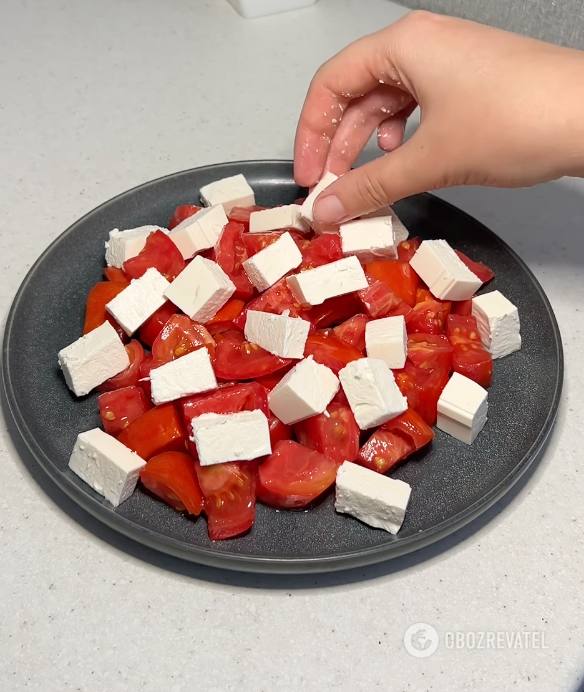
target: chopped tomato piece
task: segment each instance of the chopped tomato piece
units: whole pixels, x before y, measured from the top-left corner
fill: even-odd
[[[437,300],[430,291],[426,288],[418,288],[416,294],[416,305],[428,301],[435,301]]]
[[[231,299],[225,304],[207,324],[212,324],[221,322],[232,321],[240,314],[245,304],[243,300]]]
[[[131,423],[120,434],[117,440],[135,452],[143,459],[147,461],[156,455],[168,451],[184,451],[186,443],[184,431],[178,414],[173,404],[169,403],[153,408]]]
[[[349,294],[328,299],[321,304],[312,308],[306,312],[306,316],[316,328],[324,328],[336,325],[350,318],[356,313],[360,312],[362,307],[358,298],[354,292]]]
[[[142,342],[151,347],[163,328],[169,320],[178,310],[175,305],[167,301],[140,327],[139,336]]]
[[[325,492],[335,481],[339,463],[317,452],[293,441],[282,441],[277,444],[273,452],[259,468],[259,476],[258,499],[269,505],[281,508],[301,508],[309,504]]]
[[[272,414],[269,418],[269,430],[271,446],[273,450],[277,443],[283,440],[288,440],[292,438],[292,427],[285,424]]]
[[[248,207],[234,207],[228,216],[228,220],[231,222],[236,222],[244,226],[245,231],[249,231],[249,226],[251,213],[263,210],[267,208],[255,205]]]
[[[179,512],[185,511],[193,515],[199,515],[203,508],[203,497],[196,474],[194,459],[189,455],[183,452],[166,452],[151,458],[140,472],[140,478],[144,486],[154,494]]]
[[[363,353],[365,350],[365,334],[366,324],[370,321],[368,316],[360,313],[355,315],[333,329],[334,335],[353,346]]]
[[[471,271],[484,283],[491,281],[494,278],[495,274],[488,266],[481,262],[475,262],[459,250],[454,250],[458,256],[467,267]]]
[[[259,384],[265,388],[268,392],[275,388],[282,378],[283,374],[278,372],[274,374],[261,377],[255,379],[255,382]]]
[[[447,326],[447,336],[454,349],[453,364],[454,371],[471,379],[487,389],[491,385],[493,362],[492,355],[485,350],[481,340],[476,319],[471,316],[449,315]]]
[[[152,346],[152,357],[160,363],[169,362],[203,347],[207,348],[212,358],[215,352],[215,341],[206,328],[202,325],[195,322],[185,315],[176,314],[170,318],[156,338]]]
[[[195,205],[182,205],[177,207],[171,220],[168,226],[168,229],[171,230],[187,219],[194,215],[203,208]]]
[[[437,335],[418,333],[408,336],[407,349],[407,357],[410,362],[417,367],[425,370],[437,368],[445,369],[449,372],[452,367],[452,361],[454,350],[445,335]]]
[[[145,357],[144,349],[138,340],[133,340],[125,347],[129,357],[130,363],[127,368],[120,373],[101,384],[98,388],[101,391],[109,391],[137,385],[140,378],[140,368]]]
[[[299,246],[304,260],[300,266],[300,270],[311,269],[342,259],[343,255],[340,237],[337,233],[328,233],[314,237],[312,240],[303,238]]]
[[[230,331],[219,335],[215,353],[214,364],[215,375],[219,378],[228,380],[249,379],[264,376],[285,368],[291,363],[290,359],[279,358],[258,346],[247,341],[242,333],[237,331]]]
[[[138,385],[142,388],[145,394],[150,401],[152,398],[151,389],[150,374],[151,370],[164,364],[154,360],[151,355],[147,355],[144,359],[140,366]]]
[[[449,379],[449,372],[444,368],[437,368],[426,370],[417,367],[407,360],[404,369],[395,372],[396,381],[403,395],[407,398],[409,407],[413,409],[431,426],[435,425],[437,417],[437,403],[440,396]]]
[[[350,362],[362,358],[363,354],[353,346],[332,334],[313,333],[309,334],[306,344],[304,354],[305,357],[312,355],[315,361],[328,367],[336,374]]]
[[[257,481],[257,462],[229,462],[202,467],[198,462],[195,466],[197,476],[204,499],[204,509],[207,516],[209,537],[213,540],[219,540],[231,538],[242,534],[249,530],[254,523]]]
[[[123,266],[125,272],[130,279],[137,279],[144,275],[149,268],[155,268],[169,281],[173,281],[186,266],[181,253],[171,239],[163,231],[158,230],[149,234],[144,248],[138,255],[126,261]]]
[[[324,413],[317,415],[295,424],[294,428],[298,441],[305,446],[314,449],[329,458],[341,464],[345,461],[354,461],[359,451],[360,430],[349,406],[333,401],[329,405]]]
[[[235,325],[242,330],[244,329],[248,310],[253,310],[266,312],[274,314],[282,314],[285,310],[289,310],[291,318],[301,316],[304,312],[289,288],[285,278],[283,278],[265,291],[259,296],[249,303],[234,321]]]
[[[449,307],[449,305],[435,300],[426,300],[415,305],[409,315],[406,316],[406,326],[408,334],[418,333],[439,335],[444,333]]]
[[[285,233],[289,233],[298,246],[301,247],[306,241],[299,233],[293,230],[282,230],[278,231],[273,231],[262,233],[245,233],[242,238],[248,257],[251,257],[275,242]]]
[[[101,394],[98,398],[98,405],[103,426],[106,433],[116,436],[132,422],[152,408],[152,404],[146,397],[142,388],[135,386],[130,386]]]
[[[406,316],[411,312],[411,308],[383,282],[374,280],[368,287],[357,292],[359,298],[368,315],[374,319],[382,317],[402,315]]]
[[[391,291],[404,301],[408,306],[412,307],[415,303],[419,278],[408,262],[399,260],[386,260],[369,263],[365,265],[365,271],[370,277],[383,282],[389,287]]]
[[[107,281],[125,283],[127,286],[130,282],[125,273],[122,269],[114,267],[104,267],[104,275]]]
[[[243,267],[243,263],[248,257],[243,241],[244,227],[241,223],[230,221],[223,230],[215,246],[213,253],[213,260],[218,264],[234,283],[236,290],[231,298],[246,300],[250,298],[254,289]]]
[[[421,239],[417,237],[405,240],[399,243],[397,250],[398,252],[398,260],[405,262],[409,262],[421,244]]]
[[[464,316],[472,316],[472,298],[464,301],[452,301],[451,314],[454,314]]]
[[[103,324],[107,321],[111,323],[122,340],[126,341],[128,337],[120,326],[106,310],[106,305],[127,287],[128,283],[108,281],[104,281],[95,285],[90,291],[87,299],[83,334],[87,334]]]

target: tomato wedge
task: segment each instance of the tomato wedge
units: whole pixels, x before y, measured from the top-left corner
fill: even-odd
[[[314,450],[290,440],[278,443],[273,452],[259,468],[258,499],[271,506],[281,508],[302,508],[314,501],[328,489],[335,481],[339,463]]]
[[[417,237],[405,240],[398,244],[398,260],[405,262],[409,262],[421,244],[421,239]]]
[[[151,492],[179,512],[187,512],[193,515],[199,515],[203,508],[203,497],[198,481],[193,458],[184,452],[166,452],[151,458],[140,472],[140,478],[143,485]]]
[[[272,414],[269,418],[269,430],[271,446],[273,450],[277,443],[284,440],[288,440],[292,438],[292,427],[285,424]]]
[[[451,314],[454,314],[464,316],[472,316],[472,298],[464,301],[452,301]]]
[[[198,462],[195,467],[198,480],[204,499],[203,507],[207,516],[209,537],[213,540],[221,540],[231,538],[242,534],[249,530],[254,523],[257,481],[257,462],[230,462],[203,467]]]
[[[150,374],[151,370],[164,364],[155,360],[154,360],[151,355],[147,355],[140,366],[138,385],[142,388],[147,398],[152,400]]]
[[[114,267],[104,267],[104,275],[107,281],[114,282],[120,282],[129,285],[130,282],[125,273],[122,269]]]
[[[354,293],[328,299],[321,304],[312,308],[305,313],[306,316],[316,328],[324,328],[336,325],[350,318],[356,313],[360,312],[362,308],[358,296]]]
[[[236,222],[244,226],[244,231],[249,231],[249,226],[251,213],[257,211],[261,211],[267,208],[255,205],[250,207],[234,207],[229,214],[228,219],[231,222]]]
[[[168,230],[172,230],[181,223],[195,214],[203,208],[195,205],[182,205],[177,207],[170,222],[168,226]]]
[[[365,289],[360,290],[357,294],[368,315],[373,319],[390,316],[407,315],[411,314],[411,308],[383,282],[375,280]]]
[[[485,350],[479,335],[476,319],[471,316],[449,315],[447,326],[447,336],[454,350],[453,363],[454,371],[469,378],[486,388],[490,387],[493,371],[493,360],[491,354]]]
[[[167,451],[184,451],[186,443],[185,433],[177,411],[172,403],[168,403],[156,407],[148,411],[128,425],[119,435],[118,440],[123,444],[135,452],[143,459],[147,461],[154,456]]]
[[[120,337],[123,341],[127,341],[128,337],[120,326],[106,310],[105,306],[127,287],[127,283],[121,282],[105,281],[95,285],[90,291],[87,299],[83,334],[87,334],[103,324],[107,321],[113,326]]]
[[[365,336],[366,324],[370,321],[367,315],[359,313],[350,318],[333,329],[335,336],[345,341],[363,353],[366,347],[365,340]]]
[[[212,358],[215,352],[215,341],[206,328],[202,325],[195,322],[185,315],[176,314],[171,317],[164,326],[152,345],[152,357],[160,363],[169,362],[203,347],[207,348]]]
[[[98,398],[98,403],[102,424],[106,433],[116,436],[132,422],[152,408],[152,404],[146,397],[142,388],[135,386],[130,386],[101,394]]]
[[[409,407],[415,410],[426,422],[430,426],[435,425],[437,417],[437,403],[440,396],[449,379],[449,372],[444,368],[437,368],[426,370],[417,367],[407,360],[404,369],[395,372],[396,382],[403,395],[407,398]]]
[[[237,331],[229,331],[219,335],[213,364],[216,377],[227,380],[250,379],[270,374],[283,369],[291,363],[290,359],[279,358],[258,346],[247,341],[242,333]]]
[[[413,334],[418,333],[439,335],[444,333],[448,311],[450,308],[450,304],[434,300],[424,300],[414,306],[409,314],[405,317],[406,321],[406,326],[408,334]]]
[[[250,298],[254,289],[243,268],[243,262],[248,258],[243,241],[244,226],[240,223],[230,221],[223,230],[213,250],[213,259],[231,279],[237,289],[231,298],[246,300]]]
[[[248,257],[251,257],[275,242],[285,233],[289,233],[298,246],[301,247],[306,241],[299,233],[293,230],[280,230],[261,233],[245,233],[242,238]]]
[[[140,378],[140,368],[145,358],[144,350],[140,342],[136,340],[133,340],[125,347],[129,357],[130,363],[128,367],[120,373],[101,384],[98,388],[99,391],[109,391],[137,385]]]
[[[336,374],[350,362],[358,359],[363,358],[363,354],[355,347],[332,334],[313,333],[308,336],[306,343],[304,354],[305,357],[312,355],[316,362],[327,366]]]
[[[303,259],[300,270],[311,269],[342,259],[343,255],[341,241],[339,235],[334,233],[328,233],[314,237],[311,241],[303,238],[299,245]]]
[[[452,367],[452,362],[454,350],[447,338],[443,335],[437,335],[417,333],[409,336],[407,344],[407,357],[410,362],[417,367],[425,370],[437,368],[445,369],[449,372]]]
[[[155,268],[169,281],[173,281],[186,266],[181,253],[171,239],[163,231],[158,230],[149,234],[144,248],[138,255],[126,261],[123,266],[124,271],[130,279],[139,279],[150,268]]]
[[[317,415],[295,424],[294,429],[298,441],[305,446],[312,449],[341,464],[345,461],[355,461],[359,452],[359,446],[360,430],[349,406],[333,401],[324,413]]]
[[[456,253],[466,266],[484,283],[491,281],[494,278],[495,274],[488,266],[481,262],[476,262],[472,260],[466,255],[459,250],[455,250]]]
[[[391,291],[405,302],[408,306],[412,307],[415,303],[419,279],[417,275],[407,261],[395,260],[385,260],[369,263],[365,265],[365,271],[370,277],[383,282],[389,287]]]
[[[236,327],[242,330],[244,329],[248,310],[253,310],[266,312],[274,314],[282,314],[285,310],[289,310],[290,317],[308,316],[310,313],[304,312],[289,288],[285,278],[283,278],[265,291],[259,296],[247,304],[237,318],[233,320]]]
[[[151,347],[167,322],[178,310],[175,305],[167,301],[140,327],[139,334],[140,340],[147,345]]]

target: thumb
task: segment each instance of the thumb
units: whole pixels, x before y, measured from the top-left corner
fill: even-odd
[[[314,206],[314,216],[316,223],[329,225],[337,224],[376,210],[407,196],[441,187],[441,181],[444,177],[441,162],[442,156],[432,155],[432,148],[427,146],[425,136],[418,130],[411,139],[394,151],[373,161],[347,173],[325,189],[317,199]]]

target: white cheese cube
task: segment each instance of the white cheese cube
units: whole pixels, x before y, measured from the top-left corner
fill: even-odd
[[[310,327],[310,323],[300,318],[292,318],[285,314],[280,315],[252,310],[248,310],[245,325],[245,336],[246,340],[257,345],[271,353],[282,358],[296,358],[300,359],[304,357],[304,350]]]
[[[340,234],[343,252],[344,256],[355,255],[363,263],[397,258],[397,249],[393,229],[392,216],[387,216],[359,219],[340,225]]]
[[[254,410],[228,414],[207,413],[192,419],[192,435],[191,440],[195,443],[201,466],[205,466],[232,461],[239,461],[252,460],[262,456],[271,454],[271,446],[268,419],[261,410]]]
[[[369,321],[366,325],[365,337],[367,356],[385,361],[391,369],[400,369],[404,367],[407,354],[407,335],[404,315],[389,317]]]
[[[345,461],[340,467],[337,473],[336,485],[335,506],[336,511],[349,514],[372,527],[383,529],[395,535],[400,529],[404,520],[411,493],[411,487],[405,482],[385,476],[351,462]]]
[[[217,205],[212,207],[202,209],[192,216],[186,219],[169,232],[169,236],[180,251],[186,261],[200,252],[214,247],[228,221],[227,216],[222,205]]]
[[[472,444],[487,422],[488,404],[488,394],[486,390],[474,381],[458,373],[454,373],[442,392],[438,402],[438,414],[437,427],[447,433],[467,444]]]
[[[301,214],[301,209],[300,205],[293,204],[254,212],[251,212],[249,233],[267,232],[277,230],[291,228],[301,232],[308,232],[310,228],[308,224]]]
[[[69,468],[85,482],[112,504],[115,508],[130,497],[136,487],[140,470],[147,464],[144,460],[113,437],[98,428],[79,434],[73,451],[69,461]]]
[[[470,271],[445,240],[424,240],[410,261],[410,265],[427,285],[434,296],[441,300],[452,300],[457,301],[470,299],[483,283],[474,273]]]
[[[156,405],[217,388],[217,383],[208,350],[203,347],[152,370],[150,374],[152,398]]]
[[[318,196],[329,186],[339,178],[331,172],[326,172],[318,183],[307,197],[301,207],[301,214],[308,222],[310,224],[314,223],[313,208],[315,202]]]
[[[132,280],[129,286],[120,293],[111,301],[106,306],[107,311],[111,314],[124,330],[130,336],[141,327],[144,322],[166,302],[164,292],[171,284],[154,268],[149,268],[141,278]]]
[[[122,268],[124,263],[128,260],[136,256],[144,249],[148,236],[155,231],[160,230],[165,233],[169,232],[165,229],[151,225],[146,225],[141,227],[121,231],[117,229],[112,230],[109,235],[109,240],[105,244],[106,251],[105,258],[107,265],[113,267]]]
[[[313,306],[321,304],[327,299],[367,288],[368,282],[362,267],[357,257],[352,256],[288,277],[287,282],[290,288],[299,302]]]
[[[217,263],[197,255],[191,262],[168,287],[165,292],[165,296],[193,320],[202,323],[209,322],[235,292],[235,285]]]
[[[68,386],[77,396],[83,396],[102,383],[123,371],[130,363],[129,356],[116,331],[110,323],[106,321],[103,325],[91,331],[60,351],[58,355],[58,360]]]
[[[289,232],[285,232],[275,242],[261,250],[243,263],[244,270],[252,283],[261,293],[275,283],[291,270],[297,268],[302,262],[302,255]]]
[[[200,196],[205,206],[209,206],[222,205],[226,214],[229,214],[234,207],[247,207],[255,205],[255,197],[253,189],[251,188],[243,174],[233,176],[216,181],[204,186],[200,190]]]
[[[521,349],[520,322],[517,308],[502,294],[496,290],[472,299],[472,314],[477,320],[478,327],[484,347],[490,352],[493,358],[500,358]]]
[[[409,235],[409,232],[396,213],[390,206],[386,206],[363,216],[362,219],[376,218],[390,216],[392,220],[392,224],[396,245],[408,239]]]
[[[339,378],[358,426],[363,430],[380,425],[396,417],[405,411],[408,407],[407,400],[401,393],[395,381],[394,375],[384,360],[367,357],[352,361],[339,372]]]
[[[313,357],[309,356],[291,369],[268,395],[268,402],[271,412],[284,423],[290,425],[323,412],[339,389],[339,381],[335,374],[327,367],[314,361]]]

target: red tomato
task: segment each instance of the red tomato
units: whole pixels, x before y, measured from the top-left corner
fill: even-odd
[[[269,418],[269,429],[271,446],[273,450],[277,443],[283,440],[288,440],[292,438],[292,428],[281,421],[273,414]]]
[[[285,278],[283,278],[249,303],[236,319],[235,318],[234,323],[239,329],[244,330],[248,310],[253,310],[266,312],[274,314],[282,314],[285,310],[289,310],[292,317],[297,317],[307,313],[303,313],[299,304],[289,288]]]
[[[171,230],[188,218],[192,216],[202,209],[201,207],[194,205],[183,205],[177,207],[171,220],[168,226],[168,229]]]
[[[410,407],[406,412],[387,422],[373,434],[359,452],[357,463],[380,473],[385,473],[400,461],[429,443],[434,437],[434,432],[418,413]]]
[[[177,311],[177,307],[168,300],[164,305],[155,312],[142,326],[139,331],[139,336],[142,342],[151,347],[167,322]]]
[[[369,263],[365,265],[365,270],[367,274],[377,280],[384,282],[391,290],[395,294],[405,302],[408,306],[412,307],[415,303],[419,278],[407,261],[397,260],[386,260]]]
[[[104,275],[107,281],[114,282],[118,282],[125,283],[127,286],[130,283],[125,273],[122,269],[114,267],[104,267]]]
[[[324,413],[317,415],[295,424],[294,428],[298,441],[305,446],[312,449],[341,464],[345,461],[354,461],[359,451],[359,445],[360,431],[350,407],[333,401],[329,405]]]
[[[314,307],[306,312],[306,316],[316,328],[324,328],[336,325],[348,319],[357,313],[361,311],[362,307],[357,295],[354,292],[346,295],[330,298],[320,305]]]
[[[225,304],[207,324],[211,324],[223,322],[229,322],[235,320],[241,312],[245,305],[244,301],[232,299]]]
[[[152,400],[151,389],[150,374],[151,370],[164,364],[154,360],[150,354],[144,358],[140,368],[138,384],[143,390],[148,399]]]
[[[333,331],[335,336],[350,344],[363,353],[366,347],[365,340],[365,334],[366,324],[370,321],[366,314],[357,314],[335,327]]]
[[[289,233],[298,246],[301,247],[306,241],[299,233],[293,230],[281,230],[262,233],[245,233],[242,238],[248,257],[251,257],[275,242],[285,233]]]
[[[416,237],[401,242],[398,246],[397,250],[398,252],[398,260],[405,262],[409,262],[421,244],[421,239]]]
[[[456,301],[452,302],[451,313],[454,314],[464,316],[472,316],[472,298],[464,301]]]
[[[339,464],[316,451],[292,441],[283,441],[277,444],[273,452],[259,468],[259,475],[258,498],[263,502],[274,507],[285,508],[299,508],[304,507],[312,502],[329,488],[335,481]]]
[[[243,268],[243,262],[248,258],[243,241],[244,225],[231,221],[224,228],[215,246],[213,253],[213,260],[225,271],[236,287],[236,291],[231,298],[246,300],[250,298],[254,289]]]
[[[282,369],[291,363],[290,359],[279,358],[258,346],[247,341],[242,333],[237,331],[229,331],[219,335],[215,353],[214,364],[215,375],[219,378],[228,380],[249,379],[267,375]]]
[[[199,515],[203,508],[203,497],[198,481],[193,458],[184,452],[166,452],[151,458],[140,472],[140,479],[145,487],[176,510],[180,512],[186,511],[193,515]]]
[[[106,433],[116,436],[132,422],[152,408],[152,404],[146,397],[143,390],[137,386],[131,386],[102,394],[98,398],[98,405],[103,426]]]
[[[101,384],[98,388],[99,391],[109,391],[137,385],[140,378],[140,368],[145,357],[144,349],[138,340],[133,340],[125,347],[129,357],[130,363],[128,367],[120,373]]]
[[[432,300],[426,300],[415,305],[409,315],[406,316],[406,326],[408,334],[418,333],[439,335],[444,333],[446,321],[448,306],[440,301]]]
[[[459,250],[455,250],[456,253],[466,266],[484,283],[491,281],[494,278],[495,274],[488,266],[481,262],[475,262]]]
[[[450,378],[447,369],[437,368],[430,370],[424,370],[407,361],[403,370],[395,372],[396,381],[403,395],[407,398],[409,406],[413,409],[431,426],[435,425],[437,417],[437,403],[441,393]]]
[[[244,226],[245,231],[249,231],[249,226],[251,213],[263,210],[267,208],[255,205],[250,207],[234,207],[228,216],[228,220],[231,222],[236,222]]]
[[[229,462],[203,467],[198,462],[195,466],[197,476],[204,499],[204,509],[207,516],[209,537],[213,540],[221,540],[237,536],[249,530],[254,523],[257,480],[257,462]]]
[[[407,315],[412,311],[409,307],[400,297],[393,293],[389,287],[382,281],[373,281],[368,287],[357,292],[360,300],[368,315],[374,319],[388,316]]]
[[[255,379],[255,382],[259,384],[265,388],[268,392],[275,388],[282,378],[283,377],[282,373],[274,373],[276,374],[269,375]]]
[[[144,275],[148,268],[155,268],[169,281],[173,281],[186,265],[181,253],[171,239],[163,231],[157,230],[148,236],[144,249],[136,256],[126,261],[123,266],[125,272],[130,279],[137,279]]]
[[[471,379],[487,389],[491,385],[493,366],[492,356],[483,347],[478,330],[476,319],[471,316],[449,315],[447,325],[447,336],[454,349],[453,364],[454,371]]]
[[[425,370],[437,368],[445,369],[449,372],[452,367],[452,360],[454,351],[445,335],[436,335],[417,333],[409,336],[407,346],[407,356],[409,361],[417,367]]]
[[[437,300],[430,291],[426,288],[418,288],[416,294],[416,305],[428,301],[433,301]]]
[[[416,304],[414,307],[416,310],[416,306],[423,303],[432,302],[436,302],[441,304],[441,308],[442,316],[445,323],[446,317],[450,314],[452,307],[452,302],[448,301],[441,301],[434,297],[432,293],[426,288],[418,288],[416,294]]]
[[[315,361],[328,367],[336,374],[350,362],[358,359],[363,358],[363,354],[353,346],[337,337],[333,334],[326,334],[315,333],[309,334],[306,344],[304,354],[305,357],[312,355]]]
[[[312,240],[303,239],[299,246],[304,260],[300,266],[300,270],[304,270],[314,268],[342,259],[343,255],[340,236],[334,233],[328,233],[314,237]]]
[[[128,283],[107,281],[96,284],[90,291],[87,299],[83,334],[87,334],[108,321],[110,322],[122,340],[125,341],[129,338],[111,315],[106,311],[106,305],[127,287]]]
[[[152,344],[152,357],[160,363],[166,363],[199,349],[205,346],[212,358],[215,352],[215,342],[213,338],[205,327],[195,322],[185,315],[172,315]]]
[[[120,433],[118,440],[123,444],[135,452],[143,459],[147,461],[154,456],[167,451],[185,451],[186,440],[182,424],[173,403],[168,403],[153,408],[131,423]]]

